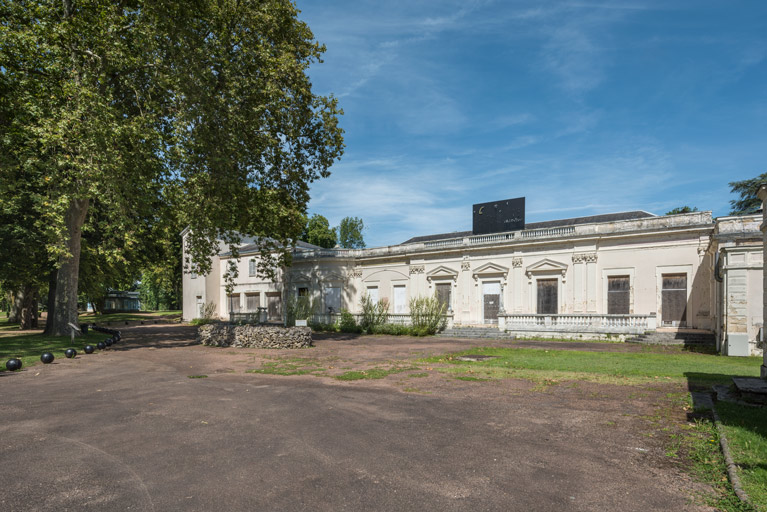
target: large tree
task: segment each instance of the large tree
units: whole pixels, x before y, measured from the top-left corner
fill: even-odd
[[[336,100],[314,94],[306,71],[324,52],[290,1],[170,0],[163,2],[96,0],[0,0],[0,72],[8,106],[17,114],[1,128],[0,139],[15,133],[24,144],[14,149],[14,158],[2,164],[3,180],[19,170],[37,173],[42,191],[31,195],[38,228],[45,236],[46,252],[57,266],[52,334],[67,334],[68,323],[77,321],[78,278],[83,228],[96,200],[108,205],[109,231],[122,241],[109,249],[113,258],[120,258],[120,247],[140,247],[143,241],[134,220],[154,208],[172,208],[191,230],[187,240],[191,262],[202,274],[210,270],[210,257],[218,251],[217,239],[229,243],[235,254],[240,234],[261,237],[264,269],[289,261],[289,245],[301,232],[310,181],[329,175],[329,167],[342,154],[343,143]]]
[[[337,238],[336,231],[330,227],[328,219],[323,216],[318,214],[313,214],[308,220],[301,236],[304,241],[325,248],[333,248],[337,243]]]
[[[732,209],[730,215],[743,215],[756,213],[761,207],[761,202],[757,195],[758,190],[761,184],[767,183],[767,173],[764,173],[752,179],[730,182],[729,184],[732,193],[739,195],[739,199],[731,200],[730,203]]]
[[[364,224],[362,219],[357,217],[344,217],[341,221],[337,229],[338,233],[339,244],[344,248],[357,249],[365,248],[365,244],[363,236]]]

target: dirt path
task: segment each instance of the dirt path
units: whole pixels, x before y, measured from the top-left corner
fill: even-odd
[[[0,505],[9,510],[508,510],[533,511],[568,510],[709,510],[690,498],[701,490],[664,456],[661,440],[645,434],[652,428],[649,421],[669,392],[683,391],[672,386],[650,389],[580,383],[542,388],[526,381],[462,382],[423,366],[377,380],[343,381],[316,375],[287,376],[246,373],[271,362],[297,358],[317,361],[327,373],[379,365],[412,364],[416,358],[467,348],[467,341],[379,337],[322,337],[315,348],[293,351],[210,348],[193,344],[194,328],[183,326],[143,326],[123,330],[124,342],[117,349],[0,376],[0,468]]]

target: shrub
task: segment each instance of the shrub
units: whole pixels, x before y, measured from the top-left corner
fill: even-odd
[[[412,298],[410,301],[410,308],[411,322],[413,329],[414,335],[420,336],[433,334],[445,328],[446,324],[446,306],[439,301],[435,295],[431,297],[424,297]]]
[[[310,296],[291,296],[288,300],[286,306],[286,316],[287,326],[295,326],[296,319],[310,319],[315,313],[317,306]]]
[[[385,298],[375,302],[366,294],[364,294],[361,299],[361,303],[362,317],[360,321],[360,326],[363,331],[370,333],[372,333],[375,327],[385,324],[388,319],[388,302]]]
[[[190,321],[191,326],[192,325],[199,326],[203,325],[210,324],[217,322],[217,320],[210,318],[195,318]]]
[[[341,312],[340,319],[338,326],[340,332],[351,333],[357,333],[361,331],[361,327],[357,325],[354,315],[344,308]]]
[[[311,329],[316,332],[338,332],[338,328],[337,324],[331,324],[319,322],[314,322],[307,324]]]

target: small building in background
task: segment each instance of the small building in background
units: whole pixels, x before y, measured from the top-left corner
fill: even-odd
[[[139,298],[139,292],[135,291],[124,291],[112,290],[105,296],[103,313],[130,312],[141,311],[141,306]]]

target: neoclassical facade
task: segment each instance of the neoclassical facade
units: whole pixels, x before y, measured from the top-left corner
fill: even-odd
[[[199,316],[203,306],[209,302],[220,317],[260,311],[271,321],[283,321],[286,301],[291,295],[310,295],[323,315],[345,309],[357,313],[363,293],[376,300],[387,300],[392,321],[407,322],[410,298],[435,295],[446,304],[451,325],[491,325],[507,331],[631,335],[659,329],[692,329],[716,334],[718,344],[725,348],[729,335],[746,333],[746,351],[755,352],[762,321],[761,283],[762,267],[758,242],[751,249],[753,235],[758,238],[759,216],[712,219],[711,211],[657,217],[642,210],[529,224],[523,230],[479,235],[468,232],[416,237],[398,245],[365,249],[323,249],[302,243],[295,248],[292,267],[279,270],[272,281],[257,274],[257,245],[249,239],[240,250],[239,274],[231,294],[226,293],[223,273],[231,256],[222,250],[207,277],[184,273],[184,320]]]

